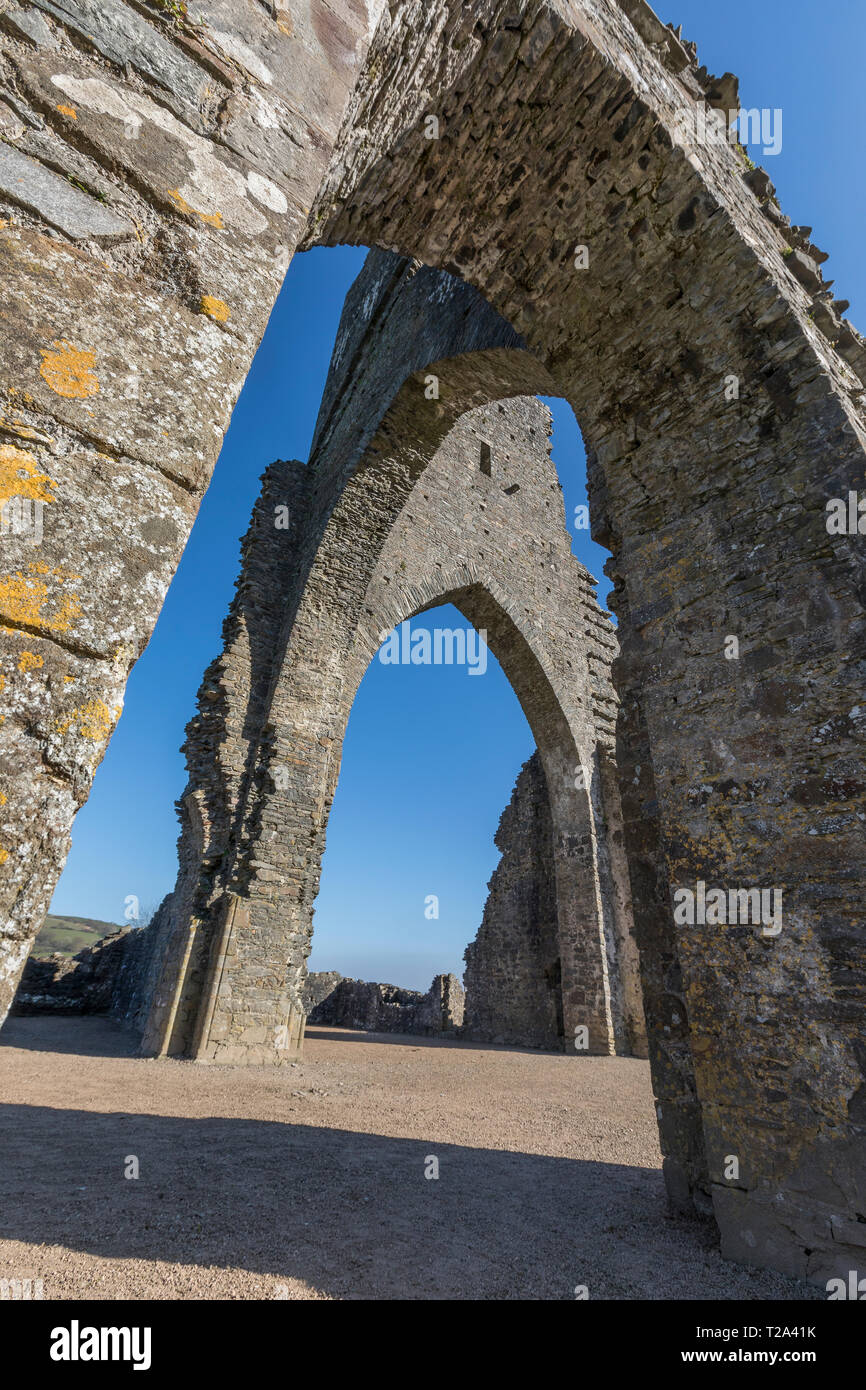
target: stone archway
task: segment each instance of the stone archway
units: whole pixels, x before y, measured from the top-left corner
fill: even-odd
[[[395,4],[328,9],[299,0],[287,18],[209,0],[194,35],[120,4],[121,30],[92,17],[86,37],[101,56],[84,54],[75,18],[54,25],[41,51],[7,38],[17,173],[5,191],[17,224],[1,230],[12,304],[5,312],[4,455],[15,494],[49,509],[48,545],[36,560],[22,537],[6,538],[2,601],[9,710],[3,824],[4,1010],[66,850],[69,826],[116,720],[125,677],[154,622],[231,408],[344,115],[341,138],[309,221],[307,242],[363,241],[460,273],[505,317],[574,408],[588,437],[594,534],[610,548],[622,645],[616,680],[622,703],[619,770],[647,993],[670,1002],[668,1022],[657,1026],[662,1144],[682,1156],[667,1169],[671,1193],[686,1201],[704,1146],[726,1252],[820,1279],[853,1266],[863,1205],[862,912],[859,897],[864,563],[857,535],[827,536],[825,504],[857,490],[863,475],[863,345],[823,287],[814,248],[782,218],[766,175],[748,169],[735,145],[700,141],[694,116],[714,85],[641,0]],[[701,884],[778,888],[787,907],[780,937],[673,927],[669,888]],[[46,196],[44,179],[58,166],[102,201],[58,179]],[[727,636],[738,638],[740,662],[723,658]],[[119,484],[132,501],[126,512],[112,505]]]
[[[548,454],[549,414],[535,401],[516,399],[465,413],[446,437],[403,502],[390,491],[386,510],[360,512],[348,488],[340,498],[353,522],[347,534],[337,507],[311,570],[301,576],[302,591],[282,647],[275,637],[275,661],[269,700],[257,709],[258,745],[245,756],[256,767],[233,808],[243,829],[201,858],[196,912],[189,891],[177,892],[165,910],[166,964],[144,1039],[144,1049],[218,1060],[277,1061],[290,1054],[301,1029],[300,997],[328,814],[336,787],[343,736],[357,685],[387,631],[439,602],[450,601],[483,632],[516,691],[535,735],[545,771],[553,822],[564,1021],[569,1036],[586,1026],[590,1052],[611,1052],[644,1035],[635,963],[630,947],[630,904],[615,889],[606,826],[614,792],[600,781],[601,748],[612,751],[613,694],[606,671],[616,641],[595,602],[590,578],[571,556],[558,482]],[[228,726],[239,727],[239,713],[225,722],[220,748],[187,747],[192,779],[186,799],[211,803],[219,763],[233,761]],[[233,672],[221,681],[244,706],[247,688]],[[266,570],[249,547],[242,584]],[[260,532],[262,551],[280,547],[272,516],[270,530]],[[202,705],[221,678],[216,668],[206,679]],[[345,587],[335,558],[352,569],[354,585]],[[182,843],[183,883],[195,874]],[[479,441],[486,440],[489,473],[481,468]],[[276,494],[270,476],[265,485],[266,506]],[[307,641],[308,623],[315,622],[317,641]],[[358,477],[377,471],[369,459]],[[451,557],[463,551],[466,559],[455,568]],[[327,472],[327,453],[317,463]]]
[[[588,440],[594,536],[610,548],[622,647],[615,678],[624,705],[621,780],[640,947],[668,1004],[668,1038],[690,1037],[697,1096],[660,1103],[663,1144],[691,1160],[667,1165],[670,1190],[685,1199],[703,1148],[726,1252],[820,1279],[854,1258],[833,1218],[840,1190],[847,1210],[862,1209],[863,1141],[857,1116],[864,1072],[849,986],[861,969],[862,911],[854,883],[865,843],[857,806],[865,783],[857,731],[863,635],[863,557],[852,537],[827,538],[827,499],[846,496],[863,474],[863,384],[839,349],[864,372],[862,351],[830,313],[810,246],[789,243],[768,180],[752,179],[735,144],[701,145],[694,135],[694,106],[706,94],[691,86],[687,60],[645,59],[641,38],[615,4],[528,5],[514,25],[507,6],[489,5],[482,16],[453,7],[428,14],[425,27],[398,12],[373,43],[368,74],[353,94],[343,138],[311,218],[310,242],[371,241],[462,275],[512,323],[572,405]],[[779,891],[787,905],[784,929],[772,940],[753,929],[680,925],[670,953],[671,885],[699,896],[703,884],[727,895],[743,887]],[[439,139],[428,139],[424,121],[435,106]],[[738,641],[739,662],[724,657],[729,636]]]

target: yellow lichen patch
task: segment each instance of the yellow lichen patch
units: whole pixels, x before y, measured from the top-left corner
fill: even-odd
[[[70,675],[65,675],[63,679],[65,683],[72,683],[75,678]]]
[[[204,213],[194,208],[183,198],[178,189],[169,189],[168,194],[179,211],[187,215],[196,216],[206,224],[218,229],[223,228],[223,220],[220,211],[213,214]]]
[[[5,805],[7,801],[7,797],[4,793],[0,792],[0,806]]]
[[[65,575],[61,569],[50,569],[46,564],[30,564],[25,572],[19,571],[0,579],[0,615],[12,624],[34,628],[47,633],[67,631],[82,611],[78,596],[74,593],[64,596],[53,614],[47,614],[42,611],[50,598],[48,583],[41,576],[49,574],[59,578],[61,584],[79,578],[74,575]]]
[[[57,104],[56,108],[58,112],[74,120],[77,120],[77,112],[75,108],[71,106],[63,104]]]
[[[77,399],[88,398],[99,391],[99,383],[93,372],[95,361],[95,351],[78,348],[67,340],[56,340],[52,346],[57,351],[41,350],[43,361],[39,372],[50,388],[64,398]]]
[[[220,299],[209,295],[203,295],[201,298],[201,308],[202,312],[218,323],[224,323],[230,318],[230,310],[227,304]]]
[[[78,724],[78,732],[81,737],[93,741],[101,742],[107,740],[121,712],[120,705],[111,710],[101,699],[94,699],[87,702],[64,717],[58,717],[53,724],[60,736],[65,736],[74,724]]]
[[[7,500],[16,496],[36,501],[52,503],[55,499],[50,489],[56,485],[50,477],[39,471],[39,461],[30,453],[11,445],[0,445],[0,499]]]
[[[42,656],[28,651],[23,651],[20,656],[18,664],[18,668],[19,672],[26,672],[35,669],[41,668],[44,664],[44,660]]]
[[[0,845],[0,866],[8,859],[8,851]]]

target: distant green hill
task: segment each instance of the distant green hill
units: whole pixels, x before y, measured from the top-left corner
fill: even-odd
[[[87,946],[91,946],[105,936],[119,930],[119,924],[94,919],[57,916],[48,914],[35,940],[32,952],[33,956],[47,956],[57,952],[72,957]]]

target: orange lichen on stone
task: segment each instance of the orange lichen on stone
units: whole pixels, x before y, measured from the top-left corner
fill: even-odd
[[[92,350],[78,348],[67,340],[56,340],[52,346],[57,351],[41,350],[43,361],[39,369],[41,375],[51,389],[64,398],[77,399],[87,398],[99,392],[99,383],[93,372],[96,353]]]
[[[35,456],[12,445],[0,445],[0,500],[7,500],[15,496],[49,503],[56,500],[50,490],[56,485],[49,476],[39,471],[39,463]]]
[[[54,722],[54,726],[58,733],[65,736],[73,725],[77,723],[80,736],[91,741],[102,742],[108,739],[121,713],[121,706],[116,706],[112,711],[101,699],[94,699],[87,702],[64,717],[58,717]]]
[[[61,569],[50,569],[47,565],[35,563],[27,567],[26,572],[18,571],[0,579],[0,615],[13,625],[34,628],[47,633],[67,631],[82,611],[78,596],[74,593],[64,596],[54,614],[44,614],[42,610],[50,599],[49,587],[42,575],[52,575],[59,578],[62,584],[78,578],[74,575],[65,575]]]
[[[41,668],[44,664],[44,660],[42,656],[28,651],[23,651],[20,656],[17,669],[21,672],[26,672],[34,669]]]
[[[75,108],[71,106],[63,104],[57,104],[56,108],[58,112],[74,120],[77,120],[77,112]]]
[[[7,860],[8,856],[8,851],[4,848],[0,846],[0,866]]]
[[[201,298],[201,308],[202,312],[218,323],[224,323],[230,318],[230,310],[227,304],[220,299],[210,295],[203,295]]]
[[[168,195],[180,211],[187,215],[196,216],[206,224],[218,229],[223,228],[223,220],[220,211],[213,214],[204,213],[194,208],[183,198],[178,189],[169,189]]]

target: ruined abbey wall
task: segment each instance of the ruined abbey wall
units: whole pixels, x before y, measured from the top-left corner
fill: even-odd
[[[651,48],[616,5],[595,2],[535,9],[530,30],[497,7],[494,35],[453,8],[380,29],[312,217],[310,238],[327,242],[366,239],[446,267],[478,287],[519,333],[571,402],[587,438],[594,535],[609,548],[622,647],[614,675],[623,703],[618,764],[665,1167],[673,1200],[702,1205],[709,1190],[726,1252],[815,1277],[856,1257],[834,1216],[835,1204],[862,1206],[863,1137],[859,1126],[862,915],[857,887],[864,835],[857,808],[864,779],[857,727],[863,638],[863,557],[856,536],[827,537],[826,502],[855,490],[863,469],[863,349],[823,281],[809,236],[785,223],[766,175],[756,179],[734,143],[702,143],[691,117],[711,92],[686,49]],[[672,920],[673,893],[708,885],[777,887],[789,905],[785,930],[773,941],[753,931],[700,929]],[[435,89],[441,139],[426,139],[424,117]],[[409,181],[430,215],[420,223],[402,192]],[[740,642],[740,664],[724,659],[729,634]],[[507,151],[502,146],[503,102],[509,115]],[[731,1154],[738,1156],[737,1180],[725,1176]],[[398,55],[404,82],[389,82]]]
[[[421,1036],[456,1035],[462,1030],[464,1012],[464,991],[454,974],[435,976],[427,992],[405,989],[386,984],[344,978],[329,971],[325,976],[314,974],[306,976],[303,994],[308,1023],[312,1025]]]
[[[341,593],[341,575],[317,558],[313,575],[295,571],[296,597],[273,581],[273,562],[300,564],[299,542],[311,523],[297,524],[298,493],[292,499],[293,526],[285,524],[284,464],[269,472],[254,518],[223,653],[206,674],[186,747],[191,779],[182,801],[181,875],[172,900],[160,911],[173,917],[165,968],[144,1042],[144,1048],[230,1060],[254,1051],[259,1060],[277,1060],[291,1034],[283,998],[298,1015],[328,813],[336,784],[342,739],[355,691],[385,634],[427,607],[450,599],[488,638],[526,709],[557,782],[559,845],[552,847],[549,873],[558,872],[561,905],[563,875],[578,881],[587,930],[559,920],[571,1030],[585,1022],[595,1050],[622,1049],[634,1021],[624,1016],[630,995],[620,980],[620,938],[630,932],[629,904],[616,903],[611,884],[599,872],[598,842],[607,832],[597,768],[599,747],[612,748],[616,704],[608,672],[615,645],[612,627],[599,610],[588,574],[571,556],[559,485],[549,454],[549,412],[536,401],[519,398],[468,413],[451,429],[390,529],[365,584],[360,611]],[[292,627],[283,639],[261,600],[276,593],[293,614],[314,603],[319,636],[296,662],[287,654],[298,639]],[[255,934],[239,934],[228,958],[216,946],[226,894],[242,880]],[[352,511],[352,551],[343,557],[355,580],[364,574],[361,557],[370,544],[363,515]],[[256,652],[263,655],[270,623],[272,696],[266,707],[257,699]],[[372,256],[359,281],[368,289],[367,317],[376,320],[376,301],[368,287],[382,284],[381,261],[394,270],[394,258]],[[417,269],[404,266],[403,319],[411,323],[418,306]],[[305,505],[315,493],[318,470],[333,466],[328,451],[310,462]],[[323,640],[324,622],[344,623],[349,646]],[[310,659],[335,675],[333,705],[318,667],[310,673]],[[584,837],[578,836],[572,802],[584,800]],[[430,312],[440,280],[428,276],[424,292]],[[344,322],[355,331],[358,312],[348,304]],[[560,818],[567,804],[570,817],[567,841]],[[329,588],[325,598],[316,590],[319,572]]]
[[[552,823],[548,790],[541,761],[536,751],[520,770],[509,805],[504,809],[494,840],[502,855],[489,882],[489,893],[479,931],[464,953],[466,1000],[464,1031],[466,1036],[498,1043],[579,1051],[578,1040],[565,1033]],[[619,1019],[617,1053],[646,1057],[647,1043],[636,942],[630,930],[609,954],[608,967],[618,999]],[[605,860],[604,879],[612,898],[622,897],[621,913],[631,915],[628,881],[618,882],[611,872],[610,850],[623,835],[618,797],[609,790],[603,796],[605,833],[596,843],[596,855]],[[606,616],[598,611],[593,617],[612,654],[616,645]],[[607,779],[606,737],[599,738],[599,763],[604,787]],[[597,649],[594,665],[600,677],[610,667]]]
[[[481,926],[475,939],[464,952],[466,1000],[465,1025],[467,1035],[496,1042],[553,1048],[565,1047],[552,842],[553,832],[547,790],[537,753],[521,769],[511,800],[502,815],[495,839],[502,856],[491,878]]]
[[[675,1204],[712,1207],[728,1254],[820,1280],[855,1267],[862,1247],[863,1163],[862,700],[864,557],[859,534],[827,534],[826,503],[860,489],[864,471],[864,346],[821,276],[822,253],[782,215],[769,180],[734,143],[703,140],[695,113],[736,98],[640,0],[394,0],[387,4],[203,0],[182,24],[154,3],[4,5],[0,252],[9,293],[3,305],[2,454],[9,492],[44,509],[45,537],[4,535],[0,592],[5,710],[1,830],[4,1011],[64,857],[69,829],[118,714],[125,678],[151,627],[293,246],[359,242],[457,276],[512,336],[470,351],[456,375],[443,368],[440,410],[416,409],[418,352],[393,360],[406,388],[359,412],[355,444],[338,428],[311,505],[284,655],[269,700],[279,715],[252,752],[219,912],[206,1034],[247,1000],[246,1042],[276,1016],[296,1017],[296,982],[256,989],[289,915],[299,942],[310,917],[311,874],[338,759],[342,675],[378,555],[412,489],[461,415],[509,396],[559,392],[570,401],[587,439],[593,533],[609,549],[619,630],[617,771],[624,821],[607,845],[628,860],[667,1186]],[[777,888],[786,903],[781,934],[674,921],[673,892],[698,885]],[[544,767],[555,819],[576,815],[576,843],[603,875],[605,855],[589,854],[598,805],[560,801],[563,733]],[[323,794],[311,807],[260,794],[294,750]],[[272,831],[289,824],[292,881],[278,913]],[[562,873],[572,872],[570,940],[581,940],[588,923],[564,832]],[[597,1026],[607,1003],[602,980],[590,1003]],[[358,552],[345,545],[356,519],[366,519]],[[345,601],[328,616],[329,573]],[[739,661],[723,656],[729,635],[739,640]],[[601,753],[595,787],[612,779]]]

